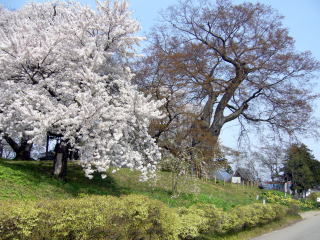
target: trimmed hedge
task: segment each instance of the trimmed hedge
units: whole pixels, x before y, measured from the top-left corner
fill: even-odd
[[[276,204],[254,204],[237,207],[227,212],[217,208],[210,204],[195,205],[189,208],[169,208],[161,202],[139,195],[129,195],[119,198],[98,196],[56,201],[24,202],[24,204],[18,203],[0,203],[0,239],[19,239],[23,240],[28,239],[37,240],[52,239],[85,240],[90,239],[157,240],[193,239],[203,233],[218,234],[233,232],[267,223],[285,216],[288,212],[286,207]]]
[[[183,225],[179,229],[179,235],[181,239],[191,239],[203,233],[218,234],[224,234],[230,232],[237,232],[246,229],[265,224],[275,220],[280,220],[288,214],[288,208],[277,204],[264,204],[257,203],[245,206],[239,206],[227,212],[225,212],[221,209],[216,208],[209,204],[195,205],[188,209],[183,208],[178,210],[179,216]]]
[[[159,201],[153,200],[143,196],[133,195],[129,195],[121,198],[109,197],[89,197],[85,198],[55,201],[42,201],[38,203],[29,202],[21,206],[20,204],[4,203],[0,204],[0,239],[30,239],[34,240],[47,239],[82,239],[156,239],[177,239],[179,220],[174,212]]]

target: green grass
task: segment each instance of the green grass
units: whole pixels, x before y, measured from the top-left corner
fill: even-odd
[[[132,193],[145,195],[163,202],[172,207],[186,206],[187,207],[197,203],[210,203],[216,206],[227,210],[238,205],[244,205],[256,202],[256,197],[262,191],[253,187],[249,187],[230,184],[217,183],[190,178],[184,179],[180,185],[180,195],[172,199],[170,191],[171,174],[167,172],[161,172],[158,174],[157,181],[143,182],[139,182],[139,173],[128,169],[121,169],[116,173],[109,176],[105,180],[96,175],[91,181],[85,177],[81,167],[74,163],[69,163],[67,181],[63,182],[53,178],[51,175],[52,162],[0,160],[0,200],[28,200],[51,199],[62,199],[78,197],[86,195],[111,195],[118,196]]]

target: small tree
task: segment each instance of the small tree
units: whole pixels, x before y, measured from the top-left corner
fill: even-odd
[[[190,176],[190,165],[191,167],[190,161],[187,160],[189,159],[182,156],[178,157],[168,156],[169,157],[164,157],[161,161],[161,167],[162,169],[170,172],[171,174],[171,194],[174,198],[175,197],[179,195],[179,185],[182,184],[183,178],[186,178],[189,174]]]
[[[265,144],[265,146],[261,147],[258,152],[254,152],[254,157],[260,162],[261,166],[269,171],[269,174],[271,181],[280,180],[278,179],[282,177],[281,170],[283,168],[283,164],[286,156],[286,151],[283,147],[276,145],[271,145]]]

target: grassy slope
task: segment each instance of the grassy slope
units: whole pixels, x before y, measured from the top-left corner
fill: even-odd
[[[170,193],[170,186],[171,178],[170,173],[162,172],[158,175],[158,180],[156,183],[152,182],[139,182],[139,173],[131,171],[127,169],[122,169],[104,180],[97,176],[90,180],[85,177],[83,172],[80,167],[73,163],[69,165],[67,182],[62,182],[52,178],[50,174],[52,162],[20,161],[8,161],[0,160],[0,200],[25,200],[48,199],[58,199],[76,197],[93,194],[102,195],[114,195],[116,196],[133,193],[146,195],[152,198],[159,199],[172,207],[183,206],[189,206],[196,203],[211,203],[217,206],[225,209],[229,209],[237,205],[243,205],[255,202],[256,196],[261,191],[256,188],[227,184],[208,182],[192,179],[184,179],[180,187],[181,192],[179,197],[171,198]]]

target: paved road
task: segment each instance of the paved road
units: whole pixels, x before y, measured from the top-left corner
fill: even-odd
[[[251,240],[320,240],[320,212],[318,211],[316,212],[310,212],[304,213],[302,214],[303,220],[283,229],[272,232],[253,239]]]

